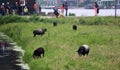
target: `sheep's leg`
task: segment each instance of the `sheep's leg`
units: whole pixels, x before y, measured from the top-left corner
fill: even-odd
[[[34,38],[36,35],[37,34],[34,34]]]
[[[39,57],[41,58],[41,54]]]
[[[44,54],[43,52],[43,56],[44,58]]]

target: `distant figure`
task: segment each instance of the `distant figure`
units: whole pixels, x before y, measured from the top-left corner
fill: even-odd
[[[9,2],[7,2],[6,5],[6,15],[9,15],[10,13],[11,7]]]
[[[1,9],[1,13],[3,17],[5,14],[5,6],[3,2],[0,9]]]
[[[34,14],[37,14],[38,8],[38,6],[35,1],[33,6],[34,10]]]
[[[63,3],[61,7],[60,6],[61,12],[61,14],[64,15],[64,11],[65,7]]]
[[[18,14],[19,8],[18,2],[15,2],[15,4],[13,6],[14,13],[15,15]]]
[[[58,8],[56,6],[52,9],[54,10],[54,13],[56,17],[57,19],[59,15],[58,11]]]
[[[66,1],[65,3],[64,7],[65,5],[66,14],[65,14],[67,17],[68,7],[68,3]]]
[[[41,6],[39,6],[39,14],[41,11]]]
[[[95,16],[97,16],[99,12],[99,7],[96,1],[94,7],[95,12]]]
[[[28,9],[26,5],[24,8],[24,15],[28,15]]]

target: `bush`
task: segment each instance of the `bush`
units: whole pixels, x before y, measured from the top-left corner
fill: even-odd
[[[2,24],[13,23],[18,22],[28,22],[28,19],[23,17],[18,16],[14,16],[10,15],[8,16],[0,16],[0,24]]]
[[[86,24],[86,21],[83,19],[79,19],[78,25],[79,24]]]
[[[77,16],[73,13],[69,13],[69,16]]]
[[[25,17],[27,16],[12,16],[14,15],[2,16],[0,14],[0,25],[3,24],[12,23],[23,22],[27,23],[25,22],[38,22],[49,23],[53,23],[54,21],[58,21],[57,22],[62,24],[67,23],[71,23],[69,24],[73,23],[71,24],[76,23],[84,25],[110,25],[108,24],[112,25],[110,24],[119,25],[120,27],[119,21],[120,23],[120,20],[118,16],[116,19],[113,17],[80,17],[76,18],[78,17],[68,18],[40,18],[40,17],[36,15],[29,16]],[[71,16],[75,14],[71,13],[70,13]]]
[[[39,17],[35,15],[31,17],[30,16],[29,21],[34,22],[35,22],[39,21]]]
[[[113,18],[109,18],[109,19],[105,17],[89,17],[91,18],[86,17],[84,18],[80,18],[78,24],[89,25],[104,25],[113,24],[114,22]]]
[[[5,31],[3,32],[6,33],[8,36],[13,37],[16,39],[20,40],[20,39],[22,35],[22,31],[20,27],[16,25],[11,26],[7,27]],[[8,31],[9,31],[9,32],[8,33]]]

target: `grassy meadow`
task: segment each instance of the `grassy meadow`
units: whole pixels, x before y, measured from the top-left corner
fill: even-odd
[[[31,70],[120,70],[120,26],[119,19],[115,21],[116,20],[112,17],[95,17],[89,18],[91,17],[81,18],[65,18],[57,19],[53,18],[47,19],[34,19],[39,21],[34,21],[31,19],[30,21],[32,22],[24,21],[26,22],[21,22],[1,23],[0,28],[0,32],[2,32],[6,34],[12,38],[17,44],[23,48],[26,52],[25,51],[24,61],[29,64]],[[84,45],[82,44],[87,44],[90,48],[90,52],[88,56],[82,57],[84,56],[79,56],[76,52],[80,45]],[[33,59],[32,56],[34,50],[38,48],[39,47],[43,47],[45,50],[45,57],[43,58]],[[47,28],[47,32],[42,36],[37,35],[36,37],[33,37],[33,35],[32,31],[35,29],[39,29],[42,28]],[[77,24],[78,26],[78,30],[76,31],[72,30],[72,26],[73,24]],[[59,26],[53,27],[52,23],[53,21],[57,21]]]

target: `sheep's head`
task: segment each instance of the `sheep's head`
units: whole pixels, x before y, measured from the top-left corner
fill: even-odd
[[[43,28],[42,31],[45,32],[48,30],[45,28]]]
[[[87,45],[81,45],[78,50],[79,51],[77,51],[79,55],[84,55],[82,56],[87,55],[89,54],[89,46]]]

